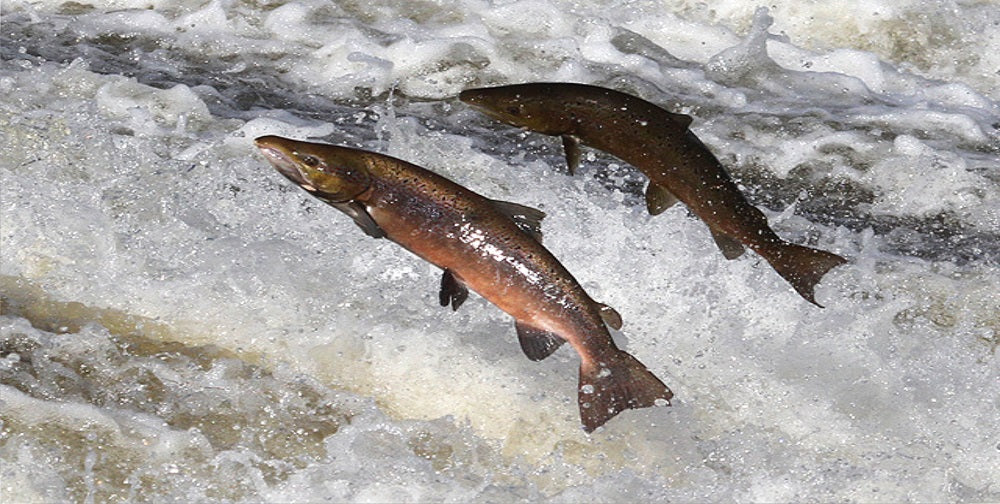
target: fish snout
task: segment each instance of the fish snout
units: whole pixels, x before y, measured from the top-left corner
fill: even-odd
[[[459,96],[459,100],[465,103],[470,104],[474,104],[479,101],[480,95],[475,89],[468,89],[460,92]]]
[[[305,182],[297,166],[297,162],[288,150],[281,145],[281,138],[274,136],[264,136],[255,139],[254,143],[268,161],[281,173],[288,178],[300,184]]]
[[[459,96],[459,100],[472,108],[489,115],[496,106],[497,105],[492,103],[487,94],[480,89],[468,89],[460,92]]]

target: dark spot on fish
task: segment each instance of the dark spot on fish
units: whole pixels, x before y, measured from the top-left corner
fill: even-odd
[[[301,158],[303,163],[311,167],[315,167],[319,165],[319,159],[314,156],[310,155],[306,155]]]

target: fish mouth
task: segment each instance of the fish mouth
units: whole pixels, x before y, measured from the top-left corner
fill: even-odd
[[[276,137],[268,136],[256,138],[254,143],[264,156],[282,175],[299,184],[306,183],[297,167],[297,162],[288,151],[276,143]]]
[[[481,93],[479,89],[467,89],[458,94],[458,100],[475,110],[495,119],[504,120],[504,115],[496,110],[496,106],[493,106],[485,94]]]
[[[510,121],[510,118],[506,115],[496,110],[492,107],[488,105],[482,97],[478,95],[472,95],[464,96],[465,91],[460,96],[460,100],[471,108],[491,118],[504,122]]]
[[[458,97],[460,101],[471,105],[475,105],[479,102],[480,95],[475,89],[470,89],[461,91]]]
[[[493,107],[489,106],[486,96],[477,89],[468,89],[460,92],[459,96],[459,100],[472,108],[490,116],[494,115]]]
[[[471,108],[491,118],[517,127],[526,128],[524,123],[525,118],[510,114],[504,111],[495,101],[490,99],[489,95],[483,93],[478,89],[470,89],[460,92],[458,99]]]

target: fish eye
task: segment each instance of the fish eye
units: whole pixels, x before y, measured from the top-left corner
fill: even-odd
[[[321,163],[317,157],[310,155],[305,155],[301,157],[301,161],[306,165],[312,167],[316,167]]]
[[[507,108],[508,112],[513,115],[520,115],[521,111],[521,110],[519,106],[511,106]]]

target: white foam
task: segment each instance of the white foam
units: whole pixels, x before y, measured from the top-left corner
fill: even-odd
[[[356,7],[302,1],[263,10],[251,4],[165,2],[100,4],[72,19],[55,15],[63,2],[10,3],[4,16],[28,11],[91,44],[99,32],[135,37],[152,32],[159,44],[141,57],[136,78],[95,73],[98,62],[2,64],[0,231],[4,293],[37,307],[49,301],[81,303],[47,308],[47,316],[100,322],[59,335],[29,327],[24,317],[3,318],[2,419],[11,436],[0,452],[13,473],[2,484],[25,500],[84,500],[89,495],[127,500],[366,501],[398,500],[684,500],[992,500],[999,485],[995,436],[996,363],[998,275],[988,258],[959,263],[944,244],[919,256],[899,251],[895,233],[933,238],[923,226],[944,212],[971,233],[995,233],[1000,221],[996,175],[996,75],[973,72],[989,64],[996,45],[957,47],[917,41],[930,52],[887,60],[889,34],[866,43],[863,34],[912,19],[922,3],[857,2],[841,9],[799,3],[756,15],[750,3],[685,4],[670,13],[659,3],[614,7],[539,0],[497,4],[461,0],[441,6],[388,0]],[[626,326],[615,337],[677,393],[672,407],[625,412],[591,437],[581,433],[575,400],[577,359],[568,348],[537,364],[520,355],[511,319],[475,295],[455,313],[437,306],[438,271],[390,242],[369,239],[345,216],[287,183],[254,150],[252,139],[267,134],[359,144],[427,166],[493,198],[542,207],[546,244],[593,295],[622,313]],[[757,255],[723,260],[704,227],[679,207],[649,218],[634,194],[604,188],[594,177],[605,157],[589,156],[579,177],[563,177],[557,140],[498,127],[454,102],[421,103],[474,85],[551,79],[630,86],[673,110],[695,114],[694,130],[737,176],[758,173],[820,192],[819,179],[854,183],[871,199],[821,207],[847,213],[878,230],[825,224],[791,208],[766,211],[779,234],[851,257],[851,265],[834,270],[817,289],[824,311],[801,300]],[[161,81],[186,65],[266,84],[290,110],[240,110],[236,117],[213,113],[213,99],[233,90],[177,83],[164,89],[141,83],[152,74]],[[679,63],[653,51],[630,52],[614,41],[623,26],[688,62]],[[122,350],[133,328],[144,337],[181,342],[181,349]],[[301,110],[309,95],[353,101],[351,110]],[[925,79],[896,63],[926,56]],[[922,26],[941,27],[961,15],[943,9]],[[370,97],[396,88],[398,107]],[[954,56],[982,53],[980,62],[954,66]],[[898,229],[879,228],[883,216],[901,223]],[[105,448],[95,460],[89,435]],[[760,192],[786,197],[766,182]]]
[[[204,102],[186,85],[178,85],[166,91],[139,84],[130,79],[106,84],[97,91],[95,99],[101,111],[107,115],[122,118],[132,118],[126,123],[134,129],[154,124],[175,127],[178,133],[183,133],[188,124],[206,121],[210,115]]]

